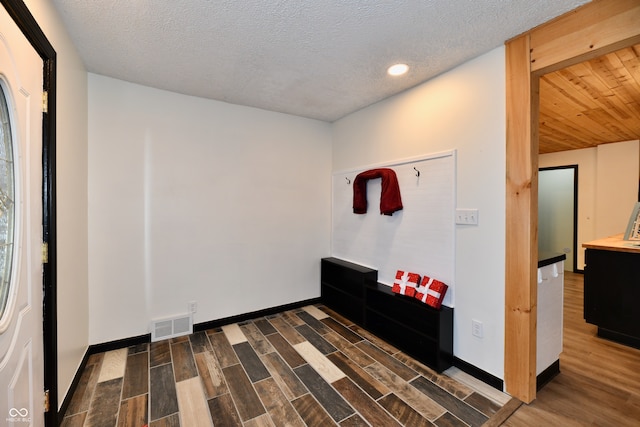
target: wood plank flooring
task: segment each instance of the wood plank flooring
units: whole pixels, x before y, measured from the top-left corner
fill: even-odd
[[[565,272],[563,351],[560,358],[560,374],[538,392],[537,397],[530,405],[521,405],[503,425],[515,427],[524,426],[640,426],[640,350],[597,337],[596,326],[585,323],[583,316],[583,275]]]
[[[451,376],[436,373],[395,348],[323,306],[306,307],[165,341],[141,345],[91,356],[82,375],[63,420],[63,427],[96,426],[166,427],[235,426],[245,427],[280,426],[479,426],[500,416],[501,408],[515,407],[508,396],[454,369]]]

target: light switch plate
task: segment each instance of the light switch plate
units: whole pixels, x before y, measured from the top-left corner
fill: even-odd
[[[473,225],[478,225],[478,217],[479,213],[478,209],[456,209],[456,224]]]

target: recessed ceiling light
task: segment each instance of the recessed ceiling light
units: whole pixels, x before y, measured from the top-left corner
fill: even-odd
[[[399,76],[405,74],[408,70],[408,65],[400,63],[401,64],[396,64],[389,67],[387,71],[389,75],[394,76]]]

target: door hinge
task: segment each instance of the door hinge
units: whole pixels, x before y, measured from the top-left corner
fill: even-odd
[[[50,395],[49,390],[45,390],[44,393],[44,412],[49,412],[50,408]]]
[[[48,257],[49,253],[48,248],[48,244],[47,242],[43,242],[42,245],[42,262],[43,264],[47,264],[48,262]]]
[[[43,113],[48,113],[48,93],[47,91],[43,91],[42,104],[42,109]]]

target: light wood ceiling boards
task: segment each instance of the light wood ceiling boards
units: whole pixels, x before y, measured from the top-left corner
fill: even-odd
[[[605,143],[617,142],[640,139],[640,44],[639,44],[542,76],[540,82],[540,99],[539,154],[593,147]]]

